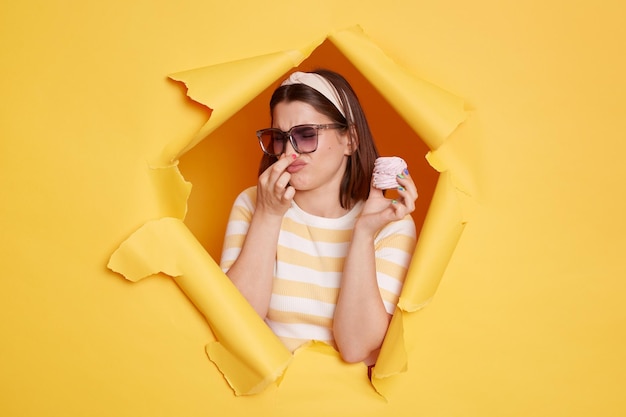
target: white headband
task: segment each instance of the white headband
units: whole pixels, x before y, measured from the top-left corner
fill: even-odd
[[[281,86],[297,84],[304,84],[314,89],[323,95],[329,100],[331,101],[345,118],[346,114],[341,103],[341,101],[337,92],[333,85],[325,78],[318,74],[314,73],[294,72],[286,80],[281,83]]]

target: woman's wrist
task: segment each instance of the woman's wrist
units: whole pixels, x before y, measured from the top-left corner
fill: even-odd
[[[373,230],[365,221],[361,221],[357,220],[353,229],[353,233],[352,238],[353,241],[357,239],[365,242],[369,241],[373,242],[375,235],[378,230]]]
[[[253,214],[252,218],[252,222],[260,222],[261,224],[276,225],[280,226],[280,225],[285,214],[277,214],[267,210],[257,208]]]

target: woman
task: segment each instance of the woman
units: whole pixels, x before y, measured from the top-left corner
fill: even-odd
[[[396,304],[415,243],[415,226],[410,215],[414,209],[418,191],[407,170],[398,176],[398,199],[386,199],[382,191],[371,186],[372,171],[378,154],[362,108],[352,88],[341,75],[325,69],[310,73],[295,72],[277,88],[270,101],[271,128],[256,132],[264,154],[260,164],[258,184],[242,192],[235,201],[227,228],[221,267],[244,296],[291,351],[309,340],[319,340],[334,346],[346,362],[364,362],[370,366],[375,362]]]

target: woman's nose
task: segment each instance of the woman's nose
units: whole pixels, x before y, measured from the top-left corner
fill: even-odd
[[[291,142],[291,140],[287,140],[285,144],[284,154],[287,156],[292,156],[290,155],[295,154],[297,155],[298,153],[293,146]]]

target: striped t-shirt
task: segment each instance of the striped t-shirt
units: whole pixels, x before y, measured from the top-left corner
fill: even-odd
[[[273,288],[266,323],[291,351],[307,341],[316,340],[335,346],[332,330],[334,312],[339,290],[344,261],[347,254],[355,222],[363,206],[362,201],[341,218],[323,218],[306,213],[293,202],[283,218],[278,243],[274,274]],[[379,231],[375,239],[376,272],[378,284],[383,302],[388,313],[393,314],[400,294],[404,279],[416,243],[416,231],[412,216],[408,215],[403,219],[389,224]],[[238,196],[233,206],[227,227],[220,268],[227,272],[239,255],[255,209],[256,187],[250,187]]]

